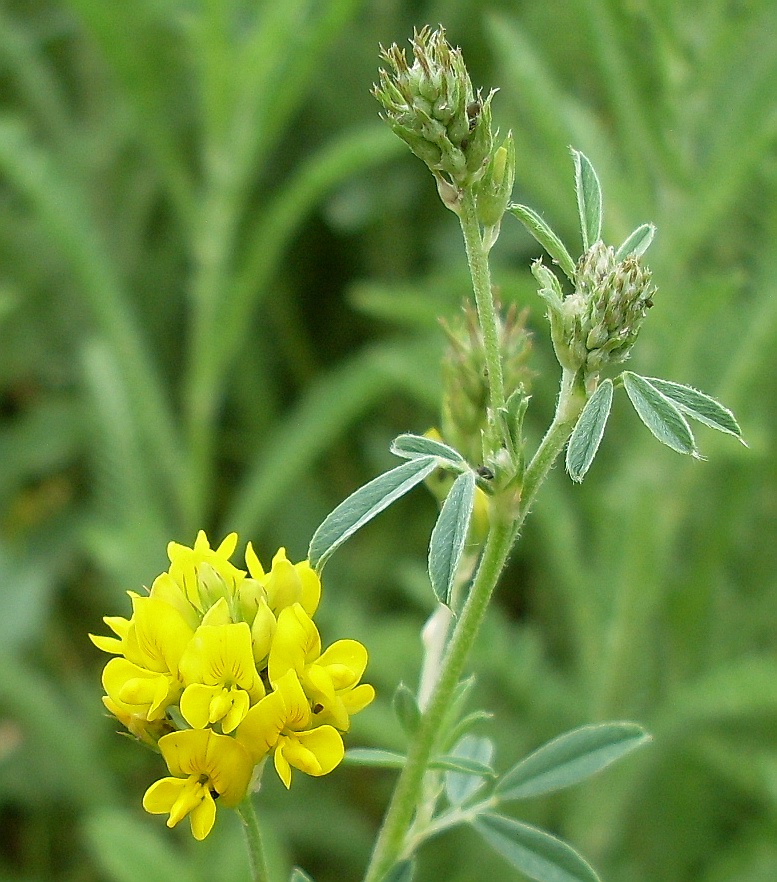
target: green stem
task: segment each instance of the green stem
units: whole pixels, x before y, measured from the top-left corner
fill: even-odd
[[[477,218],[475,198],[471,190],[464,190],[459,209],[459,217],[464,239],[480,326],[483,334],[485,355],[490,394],[490,421],[493,425],[497,411],[505,407],[505,394],[499,340],[498,326],[492,291],[488,258],[488,250],[485,246]]]
[[[438,733],[462,674],[466,659],[485,614],[490,598],[509,553],[515,533],[513,523],[497,523],[491,530],[484,550],[483,557],[468,599],[452,635],[449,647],[441,668],[440,675],[420,724],[394,792],[365,877],[365,882],[378,882],[396,861],[402,851],[406,832],[410,824],[422,788],[424,777]]]
[[[249,853],[249,858],[253,882],[269,882],[270,876],[266,860],[258,818],[250,794],[235,808],[241,819]]]
[[[567,440],[585,401],[585,393],[578,375],[564,371],[555,417],[526,471],[518,517],[513,518],[506,514],[511,508],[509,499],[494,498],[494,519],[470,593],[455,627],[434,688],[395,788],[363,882],[380,882],[395,862],[409,850],[406,846],[406,836],[423,791],[424,778],[442,724],[492,595],[518,533],[540,486],[546,477]]]

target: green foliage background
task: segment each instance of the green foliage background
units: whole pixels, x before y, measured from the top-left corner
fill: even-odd
[[[235,528],[268,559],[281,543],[298,559],[320,519],[345,495],[389,463],[388,441],[401,430],[423,431],[436,421],[442,336],[435,317],[455,313],[468,286],[456,219],[440,205],[426,169],[378,121],[369,88],[376,76],[378,43],[404,42],[415,25],[442,22],[465,53],[475,84],[498,87],[496,122],[517,137],[517,200],[533,205],[569,240],[576,229],[569,143],[593,159],[605,191],[605,236],[616,244],[643,220],[658,224],[650,259],[659,291],[631,367],[701,387],[734,408],[751,447],[700,431],[705,464],[660,449],[619,400],[598,458],[583,487],[573,487],[559,466],[543,490],[476,652],[477,702],[491,712],[500,769],[562,729],[602,718],[635,718],[653,731],[655,744],[584,788],[523,806],[520,816],[570,838],[610,882],[760,882],[777,878],[777,523],[774,443],[777,324],[777,8],[772,0],[570,0],[566,3],[345,0],[5,0],[0,13],[0,880],[96,882],[247,880],[247,868],[235,819],[227,812],[202,846],[140,810],[141,792],[161,772],[158,758],[116,735],[99,702],[101,657],[85,637],[106,615],[127,612],[126,595],[163,569],[169,539],[190,544],[201,526],[216,540]],[[379,701],[355,720],[351,744],[402,747],[389,699],[398,681],[414,683],[420,658],[419,629],[433,606],[423,564],[435,504],[418,490],[340,551],[328,568],[320,625],[327,641],[348,634],[368,644]],[[290,795],[271,781],[258,802],[281,879],[296,860],[320,882],[359,879],[391,782],[391,773],[345,767],[322,781],[297,780]],[[528,421],[536,438],[551,415],[557,375],[528,267],[538,250],[515,221],[507,218],[494,260],[503,300],[531,307],[537,377]],[[505,879],[510,871],[466,833],[431,844],[422,854],[420,880]]]

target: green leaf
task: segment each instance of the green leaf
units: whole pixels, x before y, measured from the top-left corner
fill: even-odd
[[[570,787],[597,773],[625,755],[649,742],[652,738],[641,726],[632,722],[612,722],[584,726],[566,733],[547,743],[519,762],[505,774],[496,787],[496,796],[503,801],[529,798]]]
[[[680,453],[687,454],[699,458],[694,437],[686,420],[673,402],[646,379],[629,371],[624,371],[621,376],[627,393],[639,417],[655,437],[665,445]]]
[[[452,806],[461,805],[479,791],[486,782],[486,776],[450,771],[445,774],[444,782],[447,799]],[[486,736],[466,735],[458,741],[452,752],[452,756],[476,761],[490,767],[494,752],[494,743]]]
[[[393,694],[392,704],[394,712],[404,732],[408,737],[412,737],[417,730],[420,722],[421,714],[416,697],[408,687],[401,681]]]
[[[474,821],[475,827],[488,844],[514,867],[536,882],[599,882],[599,877],[586,861],[568,844],[547,832],[504,816],[493,814],[483,814]]]
[[[475,477],[473,472],[468,470],[457,477],[443,505],[431,536],[429,551],[428,566],[431,583],[435,595],[441,603],[449,605],[456,572],[462,556],[468,532],[473,507],[475,487]]]
[[[466,461],[455,449],[440,441],[430,438],[413,434],[403,434],[394,439],[391,446],[391,453],[406,459],[414,459],[426,456],[435,456],[444,462],[453,466],[460,470],[462,467],[466,467]]]
[[[370,767],[398,769],[403,768],[407,757],[399,752],[370,748],[351,748],[346,751],[343,760],[346,764]]]
[[[586,251],[600,239],[602,219],[602,196],[600,183],[597,175],[592,165],[586,156],[573,148],[571,148],[575,169],[575,183],[583,246]]]
[[[173,847],[171,840],[163,835],[160,828],[152,827],[138,819],[135,814],[124,810],[106,808],[94,812],[86,821],[86,837],[103,877],[111,882],[168,882],[173,879],[183,882],[195,882],[198,876],[182,851]]]
[[[344,762],[350,765],[379,768],[394,769],[402,769],[406,761],[406,756],[400,752],[369,748],[351,748],[344,754]],[[429,764],[430,769],[455,772],[463,774],[494,778],[496,773],[488,764],[472,759],[450,755],[442,755],[432,759]]]
[[[715,399],[691,387],[665,380],[654,378],[648,378],[649,383],[676,405],[682,413],[714,429],[734,436],[747,446],[742,437],[741,430],[732,412]]]
[[[298,867],[294,867],[292,871],[289,882],[314,882],[311,876],[310,876]]]
[[[575,263],[562,241],[538,213],[527,206],[519,204],[510,204],[508,209],[526,228],[531,234],[543,247],[553,260],[573,282],[575,277]]]
[[[645,252],[652,242],[657,228],[651,223],[645,223],[634,230],[620,246],[617,251],[615,257],[616,261],[621,261],[629,255],[640,256]]]
[[[571,436],[566,452],[566,466],[572,481],[581,482],[588,470],[598,450],[611,408],[613,396],[613,382],[608,378],[601,383],[586,403]]]
[[[310,564],[320,571],[333,552],[361,527],[427,477],[439,464],[437,457],[418,457],[382,474],[357,490],[341,503],[328,515],[312,537],[308,553]]]
[[[404,860],[400,861],[393,866],[383,877],[381,882],[412,882],[415,871],[416,862],[414,858]]]

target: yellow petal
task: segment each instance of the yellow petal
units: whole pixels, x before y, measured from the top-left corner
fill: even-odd
[[[186,783],[186,779],[173,777],[167,777],[157,781],[146,790],[142,802],[144,810],[152,814],[168,814],[178,798]]]
[[[299,602],[302,596],[302,582],[295,568],[286,558],[285,549],[281,548],[274,557],[271,570],[264,583],[270,607],[276,614],[286,607]]]
[[[282,739],[278,745],[274,752],[274,764],[276,771],[286,788],[289,789],[291,784],[291,768],[284,755],[284,750],[287,739]]]
[[[191,811],[190,816],[190,823],[193,836],[199,841],[204,840],[211,831],[215,821],[216,813],[216,804],[210,792],[205,791],[203,797],[198,806]]]
[[[249,692],[257,699],[264,692],[254,661],[250,627],[245,622],[215,626],[202,625],[196,631],[180,661],[180,670],[185,685],[197,682],[208,685],[237,686]]]
[[[306,665],[317,659],[320,653],[321,643],[317,628],[300,604],[296,603],[294,605],[281,610],[278,616],[278,622],[268,660],[268,675],[271,683],[275,684],[287,671],[294,670],[301,675]]]
[[[187,723],[195,729],[203,729],[210,723],[216,721],[211,719],[211,703],[218,694],[222,692],[222,686],[209,686],[197,683],[192,683],[184,689],[180,699],[180,707],[181,713]]]
[[[310,775],[317,776],[328,774],[342,761],[344,754],[344,744],[338,731],[330,726],[321,726],[314,729],[297,733],[285,739],[284,755],[289,764]]]
[[[294,565],[302,587],[300,602],[303,608],[309,616],[313,616],[319,604],[321,593],[321,582],[319,576],[311,566],[308,560],[304,560]]]
[[[257,604],[256,611],[251,627],[253,655],[257,664],[266,660],[270,651],[277,626],[277,621],[263,596]]]
[[[235,732],[235,737],[239,743],[243,745],[251,755],[254,762],[259,762],[277,742],[280,733],[286,724],[286,709],[281,693],[273,692],[263,698],[249,710],[245,717]]]
[[[283,698],[285,717],[285,727],[296,731],[304,729],[309,725],[311,715],[310,702],[301,685],[295,671],[290,670],[276,682],[276,690]]]
[[[318,665],[326,668],[331,678],[335,689],[349,688],[357,683],[363,674],[367,664],[368,656],[366,648],[359,642],[355,640],[346,639],[337,641],[327,648],[317,661]]]
[[[218,626],[232,623],[229,607],[226,598],[222,597],[209,608],[203,617],[201,624],[209,626]]]
[[[247,544],[245,554],[245,560],[250,576],[257,581],[261,581],[265,576],[264,570],[254,550],[250,540]]]
[[[363,709],[372,702],[375,696],[375,690],[370,684],[361,684],[353,689],[345,691],[340,697],[343,702],[345,707],[349,714],[355,714]]]

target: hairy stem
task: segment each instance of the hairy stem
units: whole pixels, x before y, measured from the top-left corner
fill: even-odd
[[[270,878],[266,860],[258,818],[250,794],[237,806],[236,810],[241,820],[246,839],[253,882],[269,882]]]

